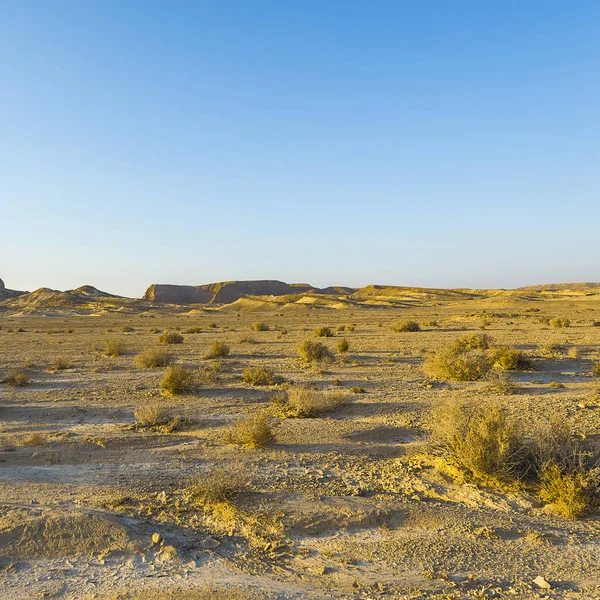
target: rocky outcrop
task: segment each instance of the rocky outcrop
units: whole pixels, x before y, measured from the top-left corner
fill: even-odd
[[[2,279],[0,279],[0,301],[11,298],[14,298],[25,294],[29,292],[7,289]]]
[[[249,281],[234,281],[214,283],[196,286],[161,284],[154,284],[149,287],[143,296],[145,300],[156,302],[176,304],[194,304],[199,303],[230,304],[244,297],[253,296],[280,296],[303,293],[350,294],[356,290],[349,288],[327,288],[323,290],[313,287],[308,284],[290,284],[276,280],[251,280]]]
[[[60,291],[47,288],[40,288],[32,292],[22,292],[17,294],[18,297],[13,296],[6,297],[4,305],[13,308],[28,310],[40,310],[60,308],[64,309],[77,307],[100,301],[120,300],[120,297],[99,290],[91,286],[83,286],[74,290]]]

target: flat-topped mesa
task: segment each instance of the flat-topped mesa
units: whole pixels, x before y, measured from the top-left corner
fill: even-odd
[[[175,304],[191,304],[202,303],[229,304],[248,296],[282,296],[307,292],[331,294],[349,294],[356,290],[349,288],[333,288],[319,289],[307,284],[290,284],[277,280],[250,280],[248,281],[234,281],[214,283],[197,286],[162,284],[153,284],[145,292],[143,299],[155,302]]]

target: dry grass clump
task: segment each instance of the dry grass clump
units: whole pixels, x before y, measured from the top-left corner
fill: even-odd
[[[63,357],[59,357],[55,359],[54,359],[51,364],[51,369],[56,371],[69,369],[71,365],[69,360],[67,358]]]
[[[259,412],[252,416],[240,419],[228,429],[224,436],[225,442],[253,449],[262,448],[274,440],[274,435],[269,420],[269,416],[263,412]]]
[[[533,364],[531,360],[524,352],[513,347],[505,346],[499,346],[492,349],[490,353],[494,366],[505,371],[514,371],[533,370]]]
[[[337,348],[338,352],[343,353],[345,353],[349,351],[350,345],[349,341],[345,338],[341,338],[337,343]]]
[[[395,332],[417,332],[422,330],[418,322],[409,320],[401,321],[391,324],[390,329]]]
[[[310,340],[306,340],[298,346],[298,351],[300,356],[305,362],[312,363],[323,363],[330,362],[333,358],[332,354],[325,344]]]
[[[600,377],[600,362],[596,362],[593,367],[592,370],[592,375],[596,377]]]
[[[324,327],[322,326],[315,329],[314,334],[317,337],[333,337],[333,331],[328,327]]]
[[[460,339],[434,353],[423,363],[423,370],[429,376],[436,378],[457,381],[474,381],[482,379],[489,373],[494,363],[487,353],[481,350],[471,350],[468,345],[463,345]]]
[[[103,352],[105,356],[110,357],[117,357],[125,354],[126,350],[126,346],[123,340],[112,338],[106,338],[104,342],[105,348]]]
[[[29,384],[30,380],[29,376],[23,371],[9,371],[0,382],[1,383],[9,385],[13,387],[23,387]]]
[[[167,395],[173,395],[192,392],[196,384],[196,378],[194,372],[179,365],[174,365],[168,367],[163,378],[160,383],[161,390]]]
[[[136,356],[134,360],[135,364],[138,368],[153,369],[168,366],[172,360],[172,356],[168,353],[160,349],[154,348],[145,348],[141,353]]]
[[[341,405],[350,401],[350,397],[347,393],[341,392],[323,392],[301,388],[292,388],[289,390],[276,393],[271,396],[270,400],[272,413],[282,418],[306,418],[315,417],[321,414],[331,412]]]
[[[269,328],[267,324],[263,322],[256,322],[252,324],[252,329],[257,332],[267,331]]]
[[[557,317],[559,318],[554,318],[549,321],[550,326],[554,328],[565,328],[570,327],[571,323],[569,319],[562,317]]]
[[[564,347],[560,344],[556,343],[552,343],[539,347],[540,351],[543,356],[547,358],[555,358],[564,355]]]
[[[184,341],[184,337],[179,333],[175,331],[170,332],[165,332],[159,336],[158,341],[161,344],[182,344]]]
[[[215,384],[219,382],[220,378],[220,374],[222,370],[223,366],[221,362],[216,360],[211,363],[207,365],[202,367],[197,371],[196,376],[198,381],[204,384]]]
[[[177,430],[183,421],[182,417],[178,415],[174,415],[171,410],[156,402],[146,404],[138,408],[134,412],[134,416],[137,421],[137,425],[142,428],[153,429],[157,429],[165,433],[171,433]]]
[[[20,446],[39,446],[43,445],[47,443],[47,439],[42,433],[38,432],[34,432],[27,435],[20,440]]]
[[[492,370],[485,379],[488,383],[485,389],[489,392],[504,395],[513,395],[517,394],[521,391],[521,387],[513,381],[510,378],[507,374],[501,371]]]
[[[216,341],[212,343],[207,352],[203,357],[205,359],[223,358],[229,355],[230,351],[230,347],[225,342],[221,341]]]
[[[226,467],[214,467],[197,477],[187,490],[192,500],[202,505],[209,505],[222,502],[232,502],[248,487],[251,478],[242,465],[238,464],[234,464]]]
[[[273,371],[265,367],[260,366],[256,367],[248,367],[243,371],[242,376],[243,381],[248,384],[254,386],[260,386],[273,385],[279,382],[280,378],[275,375]]]

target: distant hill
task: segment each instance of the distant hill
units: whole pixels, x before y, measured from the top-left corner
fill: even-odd
[[[0,279],[0,301],[20,296],[29,292],[7,289],[2,279]]]
[[[174,304],[193,304],[197,303],[216,304],[230,304],[244,297],[257,296],[284,296],[290,294],[308,293],[327,294],[351,294],[355,292],[355,288],[333,287],[323,289],[315,288],[307,284],[289,284],[276,280],[252,280],[250,281],[234,281],[214,283],[197,286],[162,284],[153,284],[146,291],[143,297],[147,301]]]

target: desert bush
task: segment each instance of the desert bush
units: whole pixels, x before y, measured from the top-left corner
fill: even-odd
[[[272,395],[270,399],[271,407],[272,412],[277,416],[284,418],[294,417],[299,418],[304,418],[315,417],[321,414],[333,411],[342,404],[349,402],[349,394],[341,392],[323,392],[302,388],[291,388],[290,390],[278,392]]]
[[[6,384],[15,387],[23,387],[29,384],[30,380],[29,376],[25,372],[21,371],[9,371],[4,377],[0,383]]]
[[[598,502],[599,475],[597,470],[589,470],[581,468],[569,472],[556,463],[552,462],[547,464],[542,473],[539,494],[541,500],[552,504],[556,513],[563,517],[571,519],[578,518],[590,512]]]
[[[197,477],[187,490],[192,500],[202,505],[210,505],[222,502],[233,502],[242,492],[246,490],[250,482],[250,478],[247,472],[241,464],[235,464],[227,467],[214,467]]]
[[[201,327],[195,326],[197,327],[192,327],[185,330],[185,333],[190,334],[198,334],[202,332],[203,331],[202,327]]]
[[[225,434],[224,439],[225,442],[253,449],[262,448],[274,440],[274,435],[270,424],[268,415],[262,411],[252,416],[241,419],[231,426]]]
[[[421,330],[421,328],[418,322],[409,320],[401,321],[400,322],[394,323],[390,326],[390,329],[395,332],[417,332]]]
[[[577,359],[581,358],[581,350],[578,346],[573,346],[569,348],[567,352],[567,356],[570,358]]]
[[[337,348],[338,352],[343,353],[349,352],[348,351],[350,346],[349,341],[345,338],[343,338],[337,341]]]
[[[438,408],[434,413],[434,438],[452,462],[464,472],[475,478],[489,478],[504,481],[520,476],[524,470],[524,463],[527,458],[526,446],[521,430],[515,421],[509,418],[505,408],[497,404],[472,406],[458,401],[451,401]]]
[[[243,344],[255,344],[258,342],[257,341],[254,337],[247,335],[246,336],[242,336],[241,340],[240,338],[240,343]]]
[[[46,444],[48,440],[42,433],[38,432],[33,432],[23,437],[20,441],[20,446],[40,446]]]
[[[362,394],[366,393],[366,389],[364,387],[358,386],[354,386],[350,388],[350,392],[357,394]]]
[[[592,321],[592,327],[600,327],[600,321],[596,320]]]
[[[333,357],[329,349],[322,343],[309,340],[306,340],[298,346],[298,351],[302,359],[306,362],[312,363],[313,362],[322,363],[331,361]]]
[[[263,322],[256,322],[252,324],[252,329],[257,332],[267,331],[269,329],[267,324]]]
[[[123,326],[121,329],[121,331],[126,333],[135,331],[134,330],[134,328],[130,326]]]
[[[317,337],[333,337],[333,333],[331,329],[331,328],[322,326],[315,329],[314,334]]]
[[[139,354],[134,359],[135,364],[138,368],[151,369],[168,366],[172,360],[172,356],[168,353],[160,349],[152,348],[146,348]]]
[[[489,350],[493,345],[493,338],[486,334],[472,334],[470,335],[466,335],[453,341],[452,346],[458,351],[465,352],[479,350]]]
[[[593,366],[592,371],[592,375],[596,377],[600,377],[600,362],[596,362]]]
[[[153,427],[167,424],[172,419],[170,410],[158,403],[149,403],[137,408],[134,412],[134,416],[139,424],[145,427]]]
[[[530,370],[533,368],[533,364],[531,360],[524,352],[513,347],[503,346],[499,346],[494,348],[489,352],[494,365],[496,367],[506,371],[517,371]]]
[[[207,352],[203,357],[205,359],[223,358],[229,355],[230,351],[230,347],[225,342],[221,341],[214,341],[209,348]]]
[[[339,333],[344,332],[346,330],[346,326],[342,324],[342,325],[337,326],[336,331]]]
[[[51,369],[56,370],[64,370],[70,368],[70,362],[67,358],[63,357],[59,357],[55,359],[54,359],[51,364]]]
[[[547,358],[553,358],[564,355],[564,347],[560,344],[556,343],[552,343],[539,347],[541,354]]]
[[[506,373],[499,371],[493,370],[485,377],[488,384],[486,387],[487,391],[492,393],[506,395],[514,395],[519,393],[521,389],[519,385],[510,379],[510,378]]]
[[[474,381],[484,378],[489,372],[493,365],[493,361],[484,351],[478,350],[469,350],[458,344],[459,340],[454,340],[456,341],[429,356],[423,364],[423,370],[427,375],[435,378],[459,381]]]
[[[216,360],[202,367],[198,370],[196,375],[198,381],[204,384],[215,384],[219,382],[220,378],[220,374],[222,370],[222,365],[221,361]]]
[[[179,333],[175,331],[170,332],[165,332],[159,336],[158,341],[161,344],[182,344],[184,341],[184,337]]]
[[[248,367],[243,371],[242,376],[243,381],[249,385],[256,386],[274,385],[278,379],[272,370],[261,366],[256,367]]]
[[[106,338],[104,342],[104,355],[108,357],[117,357],[123,355],[126,351],[126,347],[125,343],[121,340],[114,338]]]
[[[571,324],[569,319],[562,317],[557,317],[559,318],[554,318],[549,321],[550,326],[554,328],[565,328],[570,327]]]
[[[160,386],[163,392],[168,395],[173,395],[192,392],[196,383],[195,373],[194,372],[179,365],[174,365],[168,367],[162,380]]]

